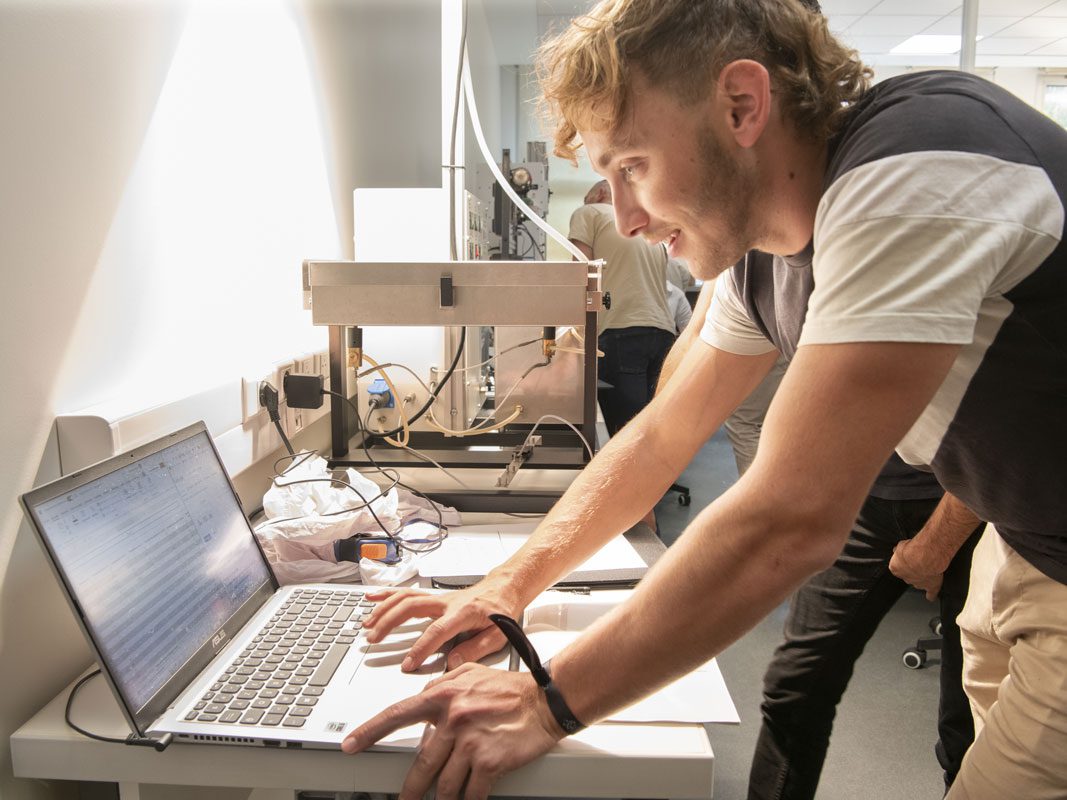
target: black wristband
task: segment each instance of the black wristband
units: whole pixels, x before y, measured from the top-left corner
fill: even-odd
[[[578,720],[564,699],[558,687],[551,678],[547,662],[543,666],[533,646],[518,623],[509,617],[501,614],[490,614],[490,619],[498,626],[530,671],[533,677],[544,693],[549,709],[557,723],[567,736],[587,727]]]
[[[549,708],[557,722],[567,735],[576,733],[587,727],[579,721],[564,699],[557,685],[551,679],[549,668],[551,662],[545,662],[543,671],[549,679],[546,683],[540,685],[545,694]]]

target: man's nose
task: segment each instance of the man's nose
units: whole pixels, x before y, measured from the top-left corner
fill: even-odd
[[[649,217],[642,207],[632,197],[622,193],[615,193],[613,198],[616,226],[621,235],[627,237],[634,237],[640,234],[648,225]]]

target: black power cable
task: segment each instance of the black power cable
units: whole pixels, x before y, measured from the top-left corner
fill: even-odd
[[[69,727],[85,737],[95,740],[110,743],[152,747],[158,752],[162,752],[171,742],[173,738],[172,734],[166,734],[158,739],[140,736],[134,732],[123,738],[105,736],[93,733],[77,725],[71,718],[71,713],[75,697],[81,688],[91,679],[102,674],[99,668],[81,678],[72,688],[65,707],[65,722]]]
[[[466,327],[461,327],[460,341],[453,359],[447,371],[434,389],[422,408],[407,420],[409,425],[421,418],[438,398],[442,390],[454,373],[465,348],[466,332]],[[392,436],[402,431],[404,426],[399,426],[391,430],[383,432],[364,430],[365,434],[383,438]],[[361,422],[358,410],[348,398],[332,391],[324,390],[324,393],[341,397],[350,404],[356,413],[357,424]]]
[[[439,540],[432,542],[432,547],[422,548],[411,548],[401,540],[397,540],[406,549],[412,552],[428,552],[437,548],[447,537],[447,528],[443,522],[443,515],[438,504],[434,500],[415,488],[400,481],[398,473],[394,470],[388,470],[380,466],[373,457],[368,447],[368,432],[364,422],[359,416],[359,411],[351,399],[339,393],[324,389],[323,392],[340,398],[349,404],[355,413],[358,425],[362,434],[361,446],[366,458],[376,471],[391,478],[396,477],[396,484],[428,502],[436,514],[438,527],[442,534]]]

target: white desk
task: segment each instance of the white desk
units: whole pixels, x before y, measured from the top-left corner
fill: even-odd
[[[297,789],[397,793],[413,756],[395,753],[365,753],[354,756],[324,750],[282,750],[257,747],[173,743],[161,754],[149,748],[99,742],[84,737],[67,727],[63,718],[69,687],[11,736],[13,766],[16,777],[119,783],[121,800],[140,800],[141,784],[237,787],[292,791]],[[494,795],[553,797],[710,799],[712,793],[713,753],[703,725],[652,725],[608,724],[594,726],[562,742],[544,757],[505,777],[494,788]],[[125,736],[129,730],[105,681],[99,676],[83,686],[76,700],[72,717],[80,726],[104,735]]]

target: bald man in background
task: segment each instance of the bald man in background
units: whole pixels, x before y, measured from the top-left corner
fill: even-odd
[[[667,255],[662,245],[651,245],[640,237],[625,237],[617,231],[608,181],[600,181],[592,187],[571,219],[569,238],[589,259],[604,259],[603,289],[611,295],[611,307],[600,314],[598,346],[604,354],[598,364],[598,377],[612,387],[598,392],[601,407],[609,433],[613,436],[648,403],[653,395],[663,362],[675,339],[676,325],[667,298]]]

